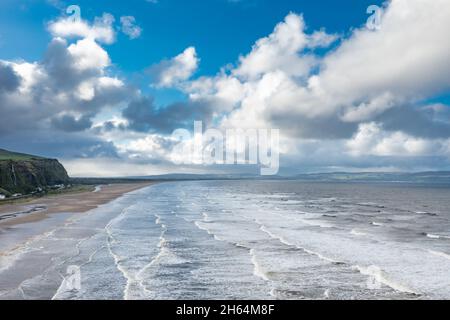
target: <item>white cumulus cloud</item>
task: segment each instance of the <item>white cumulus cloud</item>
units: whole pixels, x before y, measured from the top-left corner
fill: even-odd
[[[122,16],[120,19],[122,32],[127,35],[130,39],[134,39],[139,38],[142,32],[142,28],[137,25],[136,26],[136,21],[135,17],[131,16]]]
[[[154,84],[159,87],[171,87],[178,84],[183,81],[187,80],[194,74],[198,67],[200,61],[197,55],[196,49],[193,47],[189,47],[180,54],[173,58],[168,60],[164,60],[158,64],[154,65],[150,67],[149,72],[154,80]]]
[[[71,17],[63,17],[55,21],[49,22],[48,29],[54,37],[71,38],[86,38],[95,40],[109,45],[115,41],[115,33],[113,25],[115,20],[113,16],[108,13],[104,13],[102,17],[95,18],[95,22],[91,24],[87,21],[80,19],[74,19]]]

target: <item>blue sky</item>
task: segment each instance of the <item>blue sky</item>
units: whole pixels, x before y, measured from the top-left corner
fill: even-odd
[[[74,3],[61,0],[3,0],[0,4],[0,135],[0,147],[60,158],[73,175],[132,175],[174,172],[193,172],[230,171],[229,167],[209,167],[192,164],[180,166],[173,162],[178,157],[169,133],[178,128],[192,129],[194,119],[221,128],[278,128],[281,133],[281,164],[283,173],[347,170],[352,171],[413,171],[450,169],[450,42],[447,35],[450,4],[445,0],[429,2],[422,0],[341,0],[296,1],[280,0],[164,0],[94,1],[80,0]],[[378,28],[370,29],[367,24],[369,5],[377,5],[381,8]],[[69,4],[81,7],[81,21],[73,22],[65,12]],[[230,170],[245,171],[245,166]]]
[[[141,38],[131,42],[117,42],[109,51],[113,59],[126,72],[140,71],[152,61],[156,62],[165,57],[172,57],[187,46],[194,45],[204,58],[199,73],[215,73],[223,65],[235,62],[238,55],[249,50],[255,40],[265,36],[271,32],[274,26],[290,12],[304,13],[309,28],[313,29],[326,28],[329,32],[346,33],[352,28],[364,24],[368,16],[365,11],[369,5],[383,3],[376,0],[345,0],[341,1],[325,0],[314,1],[270,0],[243,0],[239,1],[219,0],[160,0],[156,4],[141,0],[118,1],[106,0],[86,1],[65,1],[66,5],[75,4],[81,6],[83,18],[91,19],[106,11],[115,15],[134,15],[144,31]],[[50,1],[3,0],[0,5],[0,27],[2,38],[2,58],[11,58],[38,59],[42,54],[50,37],[45,28],[45,22],[60,16],[62,11],[58,7],[65,7],[63,0],[56,6]],[[129,55],[130,51],[135,52],[131,60]]]
[[[120,35],[118,41],[107,48],[113,62],[124,75],[135,81],[145,90],[147,86],[138,75],[148,66],[165,58],[173,57],[189,46],[194,46],[202,59],[196,75],[214,75],[225,65],[236,62],[239,55],[249,51],[256,40],[270,34],[274,26],[290,12],[302,13],[305,17],[308,28],[312,30],[324,28],[331,33],[347,34],[354,27],[358,27],[366,22],[368,16],[366,10],[369,5],[383,3],[378,0],[345,0],[341,1],[327,0],[312,1],[272,0],[159,0],[158,4],[142,0],[116,1],[108,0],[84,1],[4,0],[0,5],[0,46],[2,59],[22,59],[35,61],[40,59],[51,38],[45,28],[45,23],[58,17],[68,5],[75,4],[81,7],[82,17],[90,20],[106,11],[116,16],[133,15],[143,30],[141,37],[132,41],[127,41],[126,36]],[[170,90],[159,92],[152,90],[153,95],[161,96],[161,104],[180,97],[180,93]]]

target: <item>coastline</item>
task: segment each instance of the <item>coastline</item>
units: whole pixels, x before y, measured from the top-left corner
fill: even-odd
[[[115,212],[102,209],[127,200],[126,195],[158,183],[159,181],[136,183],[110,184],[90,188],[90,192],[67,193],[47,196],[24,203],[0,207],[0,216],[16,212],[25,211],[18,217],[9,217],[0,224],[0,300],[20,300],[24,299],[41,300],[51,300],[61,285],[67,269],[57,269],[61,264],[52,265],[52,261],[61,257],[77,259],[85,259],[81,248],[84,242],[92,238],[97,234],[99,229],[105,230],[105,223],[114,218]],[[26,286],[43,276],[47,277],[45,286],[37,291],[28,292]],[[79,226],[74,226],[75,221],[90,221],[85,227]],[[96,251],[106,248],[102,246],[99,250],[98,247],[88,255],[95,255]],[[42,209],[35,211],[29,211],[33,206]],[[84,263],[92,258],[88,256]],[[55,234],[62,231],[61,235]]]
[[[127,193],[158,183],[156,180],[155,182],[145,182],[103,185],[93,191],[60,194],[56,195],[50,195],[39,198],[32,199],[24,202],[0,205],[0,228],[7,228],[23,224],[38,222],[45,219],[50,215],[61,213],[84,213],[114,200]],[[2,220],[1,217],[9,217]]]

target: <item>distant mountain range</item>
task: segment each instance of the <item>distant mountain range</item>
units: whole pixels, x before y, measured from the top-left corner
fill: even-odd
[[[293,179],[309,181],[348,182],[370,182],[415,183],[433,183],[450,184],[450,172],[442,171],[438,171],[434,172],[403,173],[348,173],[344,172],[326,173],[304,174],[296,175]]]
[[[245,174],[171,174],[150,176],[138,177],[132,177],[135,179],[162,180],[237,180],[241,179],[264,180],[289,180],[333,182],[380,182],[403,183],[431,183],[450,184],[450,172],[441,171],[442,172],[396,173],[350,173],[344,172],[322,173],[299,174],[292,176],[264,176]]]

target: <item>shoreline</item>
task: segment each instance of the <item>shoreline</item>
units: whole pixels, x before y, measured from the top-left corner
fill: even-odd
[[[25,202],[0,205],[0,228],[2,229],[24,224],[38,222],[45,219],[50,215],[61,213],[81,214],[108,203],[122,196],[127,193],[137,190],[159,183],[158,181],[150,182],[146,182],[128,183],[103,185],[98,190],[97,188],[93,191],[66,193],[55,195],[49,195],[39,198],[31,199]],[[2,216],[5,219],[1,220]]]
[[[50,267],[52,259],[67,254],[72,258],[77,258],[76,254],[72,255],[84,241],[91,238],[98,232],[98,228],[103,229],[108,220],[113,219],[114,213],[107,210],[103,212],[101,208],[126,198],[127,194],[146,188],[159,183],[159,181],[145,181],[147,182],[114,184],[93,186],[89,191],[51,195],[12,205],[0,206],[0,218],[15,213],[23,213],[17,217],[11,216],[0,222],[0,300],[13,300],[32,299],[24,291],[23,284],[36,278],[47,272],[48,277],[46,285],[38,290],[35,300],[50,300],[62,284],[61,279],[66,273],[66,266],[60,270],[56,266]],[[69,225],[75,221],[86,221],[86,219],[91,222],[86,225],[84,230],[72,234],[76,228],[71,229]],[[64,232],[62,236],[52,235],[58,231]],[[53,252],[54,256],[48,253]],[[32,298],[34,293],[30,293]]]

